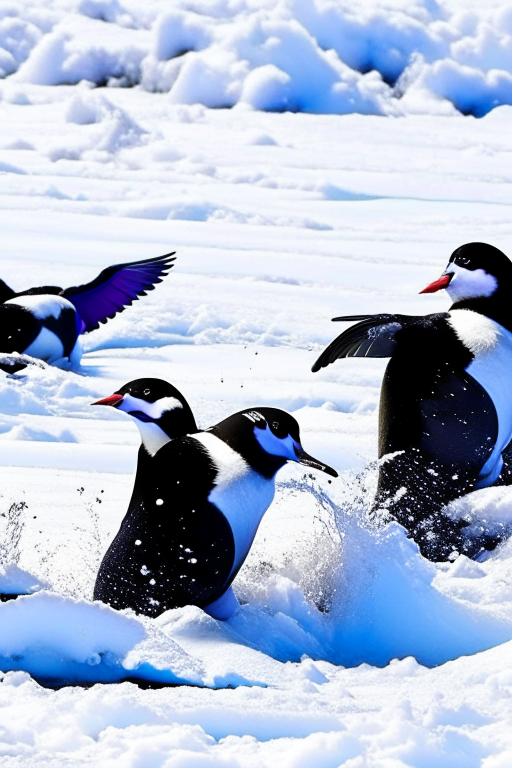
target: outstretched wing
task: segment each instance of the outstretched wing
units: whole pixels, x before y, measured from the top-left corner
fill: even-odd
[[[154,289],[156,284],[160,283],[174,265],[174,252],[160,257],[112,266],[102,271],[96,279],[84,285],[67,288],[60,294],[73,303],[84,325],[81,332],[88,332],[95,329],[123,310],[141,296]]]
[[[425,323],[425,316],[415,316],[384,314],[377,315],[358,315],[337,317],[332,320],[337,321],[359,321],[336,338],[323,352],[312,367],[312,371],[316,372],[339,358],[350,357],[391,357],[396,347],[395,334],[404,327],[418,322]]]

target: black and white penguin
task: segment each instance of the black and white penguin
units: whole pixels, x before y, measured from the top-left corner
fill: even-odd
[[[485,536],[469,538],[462,533],[466,523],[444,513],[443,508],[451,501],[473,490],[512,480],[510,449],[512,429],[512,263],[498,248],[482,243],[470,243],[455,249],[442,276],[420,292],[428,294],[445,288],[453,302],[448,312],[419,316],[383,314],[339,317],[333,320],[359,321],[335,339],[318,358],[311,370],[317,371],[341,357],[390,357],[382,384],[379,418],[379,478],[374,510],[385,508],[408,530],[425,556],[433,560],[445,559],[457,552],[478,558],[483,549],[494,549],[499,539]]]
[[[336,477],[334,470],[305,453],[301,446],[298,425],[292,416],[278,409],[264,407],[242,411],[228,418],[208,430],[167,441],[146,465],[144,476],[137,477],[138,487],[119,531],[101,563],[94,591],[94,597],[119,609],[129,608],[149,616],[156,616],[169,609],[189,605],[199,606],[216,619],[228,619],[239,606],[231,586],[249,551],[261,520],[274,498],[276,473],[288,461],[294,461]]]
[[[0,352],[25,354],[52,363],[66,358],[72,365],[79,365],[82,353],[79,336],[95,329],[154,288],[174,265],[174,253],[160,257],[112,266],[104,270],[90,283],[65,289],[54,286],[42,286],[17,293],[0,280]]]

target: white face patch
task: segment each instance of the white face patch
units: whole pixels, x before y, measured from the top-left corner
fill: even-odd
[[[450,263],[447,267],[444,274],[454,273],[454,275],[446,289],[453,302],[474,298],[488,297],[494,293],[498,286],[498,281],[494,276],[489,274],[482,269],[473,270],[469,270],[454,263]]]
[[[140,411],[152,419],[157,420],[166,412],[179,408],[183,408],[182,404],[178,399],[171,397],[162,398],[152,403],[128,394],[123,395],[123,400],[117,408],[127,413],[134,411]]]
[[[267,423],[265,430],[255,426],[254,433],[256,439],[263,449],[269,454],[283,457],[289,460],[295,461],[299,461],[294,449],[296,444],[292,437],[288,435],[284,438],[278,438],[271,430]]]
[[[28,309],[38,320],[43,320],[50,316],[57,320],[60,316],[63,309],[71,309],[75,312],[75,307],[71,302],[63,297],[56,295],[23,295],[25,296],[16,297],[5,302],[7,304],[12,304]]]

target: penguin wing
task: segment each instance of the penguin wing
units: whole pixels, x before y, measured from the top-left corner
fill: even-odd
[[[358,315],[337,317],[332,321],[359,321],[341,334],[324,350],[312,367],[312,371],[316,372],[332,363],[339,358],[352,357],[391,357],[396,348],[395,334],[403,328],[417,324],[425,325],[429,323],[429,316],[415,316],[388,314],[379,314],[377,315]]]
[[[92,331],[123,310],[141,296],[154,289],[156,284],[160,283],[174,265],[174,252],[160,257],[112,266],[102,271],[94,281],[80,286],[71,287],[61,291],[61,295],[70,301],[75,307],[84,324],[80,333]]]

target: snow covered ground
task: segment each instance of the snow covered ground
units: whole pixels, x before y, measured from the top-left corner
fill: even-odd
[[[131,4],[88,0],[37,5],[13,0],[0,25],[24,52],[1,84],[0,180],[1,278],[17,289],[43,284],[75,285],[90,280],[106,265],[177,251],[176,267],[154,292],[84,339],[86,352],[79,371],[37,367],[17,377],[0,376],[0,548],[2,592],[22,586],[35,595],[0,604],[0,765],[5,766],[115,766],[119,768],[275,768],[508,768],[512,763],[512,540],[479,565],[462,557],[450,565],[427,563],[396,524],[379,530],[366,525],[365,513],[375,480],[377,405],[384,360],[346,360],[313,375],[309,371],[320,350],[341,330],[329,320],[339,314],[386,311],[420,314],[447,307],[446,296],[418,296],[417,292],[441,273],[453,248],[475,239],[490,242],[512,255],[512,107],[500,106],[481,119],[463,115],[432,93],[406,116],[269,113],[253,111],[247,98],[232,110],[182,103],[171,85],[103,89],[83,81],[128,76],[114,62],[150,62],[159,39],[169,46],[151,66],[154,77],[169,78],[170,28],[182,31],[175,50],[190,49],[181,73],[200,67],[223,47],[233,54],[230,75],[236,76],[236,50],[227,5],[210,3],[211,13],[187,13],[185,2],[174,5],[183,26]],[[139,438],[135,425],[121,413],[89,406],[130,379],[148,375],[168,379],[186,395],[202,427],[246,406],[273,405],[292,411],[301,425],[304,447],[339,470],[339,480],[308,476],[295,466],[280,471],[277,494],[234,589],[246,603],[231,621],[220,624],[193,607],[169,612],[153,622],[90,603],[95,568],[127,508]],[[489,51],[499,50],[489,28],[502,34],[504,72],[511,13],[498,3],[462,13],[455,1],[442,4],[360,3],[359,27],[391,38],[390,25],[407,37],[406,16],[418,35],[409,45],[426,55],[426,40],[445,24],[461,33],[429,56],[429,68],[467,65],[457,54],[473,40],[473,67],[493,66]],[[308,7],[311,36],[319,4],[269,4],[262,21],[261,3],[236,3],[240,47],[256,34],[251,24],[286,26],[286,15]],[[512,492],[488,488],[464,502],[474,522],[512,520]],[[265,69],[274,81],[239,75],[246,94],[284,78]],[[96,50],[96,61],[112,68],[96,78],[83,69]],[[103,30],[116,25],[117,59],[105,55],[114,38]],[[384,93],[374,74],[350,74],[359,89],[366,77]],[[140,687],[161,682],[190,684],[156,689]],[[320,105],[304,111],[348,112]],[[406,103],[388,94],[386,104]]]

